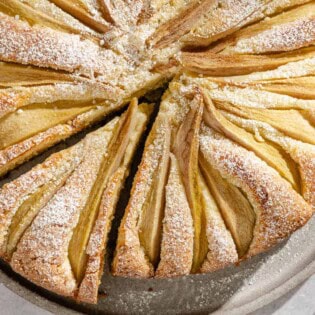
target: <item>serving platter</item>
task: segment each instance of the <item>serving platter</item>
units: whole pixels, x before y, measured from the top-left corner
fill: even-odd
[[[58,296],[34,285],[13,272],[7,264],[0,262],[0,280],[6,287],[37,306],[56,314],[74,314],[78,313],[101,314],[224,314],[246,314],[256,310],[280,297],[292,289],[315,272],[315,244],[313,240],[315,236],[315,216],[306,225],[271,251],[257,256],[236,266],[232,266],[210,274],[200,275],[193,275],[172,279],[152,279],[146,280],[121,278],[112,276],[109,271],[119,223],[126,205],[128,198],[133,176],[136,171],[141,155],[140,149],[133,163],[132,171],[129,177],[119,202],[109,242],[107,260],[104,273],[99,291],[100,295],[98,305],[78,304],[69,299]],[[9,176],[0,182],[0,186],[23,173],[46,158],[50,154],[74,143],[84,136],[85,132],[55,147],[9,174]]]

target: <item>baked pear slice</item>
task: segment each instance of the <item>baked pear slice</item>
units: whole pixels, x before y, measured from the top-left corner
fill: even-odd
[[[190,274],[193,262],[194,250],[194,224],[191,211],[187,197],[178,161],[172,152],[170,155],[170,169],[166,187],[165,188],[165,206],[163,222],[163,231],[161,245],[160,261],[156,270],[155,277],[160,278],[165,278],[185,275]]]
[[[302,99],[282,94],[265,91],[258,87],[265,73],[267,78],[268,73],[272,76],[278,70],[270,70],[272,71],[261,72],[256,76],[257,81],[251,83],[254,83],[248,85],[247,78],[255,74],[233,77],[236,81],[230,81],[230,83],[220,82],[216,79],[209,79],[201,80],[200,85],[204,87],[215,104],[217,106],[215,107],[232,105],[236,107],[244,107],[283,110],[289,109],[304,110],[311,110],[315,105],[315,100],[311,99]],[[283,70],[284,72],[292,70],[292,71],[296,70],[296,65],[292,68],[285,65]]]
[[[28,67],[11,63],[0,62],[0,71],[1,75],[0,80],[0,88],[4,87],[6,88],[20,86],[29,86],[61,83],[72,82],[75,80],[72,76],[59,72],[52,71],[45,69],[41,69],[33,67]]]
[[[194,254],[192,268],[192,272],[197,272],[199,269],[206,256],[208,247],[206,236],[205,215],[202,205],[202,197],[198,177],[198,163],[199,141],[199,132],[203,111],[203,101],[201,93],[196,93],[194,100],[194,106],[190,109],[178,130],[176,136],[173,146],[173,151],[178,161],[187,197],[190,207],[194,224]]]
[[[300,140],[307,143],[315,144],[315,129],[307,118],[301,111],[293,109],[282,110],[278,109],[279,110],[260,108],[240,107],[236,106],[232,106],[228,104],[218,104],[218,107],[225,110],[237,115],[245,118],[250,119],[261,121],[266,123],[277,129],[287,135],[295,139]]]
[[[86,3],[86,1],[76,0],[75,1],[71,0],[51,0],[54,4],[58,6],[63,10],[67,12],[89,27],[100,33],[104,33],[109,30],[110,26],[102,17],[100,13],[95,14],[99,8],[93,7],[94,14],[89,13],[89,7]]]
[[[200,2],[193,1],[183,7],[175,17],[169,20],[160,26],[147,41],[149,45],[158,48],[164,48],[180,39],[184,35],[189,32],[192,28],[206,12],[213,10],[217,6],[216,1],[212,0],[204,0]]]
[[[115,118],[103,127],[89,134],[80,142],[83,147],[80,156],[81,160],[64,183],[39,212],[18,243],[10,262],[13,269],[34,283],[59,294],[70,296],[78,300],[93,303],[97,302],[97,290],[102,272],[107,235],[110,229],[110,224],[123,182],[128,174],[131,160],[139,140],[148,121],[152,107],[145,104],[137,106],[137,102],[133,101],[128,111],[119,118]],[[76,260],[73,244],[79,245],[76,248]],[[125,137],[122,143],[122,133]],[[114,153],[117,148],[117,158]],[[77,239],[72,239],[75,234]],[[92,290],[87,290],[88,286]]]
[[[269,82],[268,81],[259,83],[259,88],[270,92],[287,95],[292,97],[304,99],[309,100],[315,99],[315,76],[305,76],[307,77],[302,77],[285,79],[273,80]]]
[[[239,257],[243,257],[247,252],[252,240],[256,217],[255,211],[246,197],[240,189],[223,178],[218,170],[217,170],[207,161],[205,157],[201,155],[200,159],[200,163],[202,171],[208,186],[215,200],[218,205],[225,223],[232,235],[236,246]]]
[[[199,181],[202,193],[203,205],[205,213],[206,225],[206,232],[208,244],[208,250],[206,258],[202,264],[200,271],[202,273],[207,273],[215,271],[237,262],[239,258],[233,238],[230,232],[227,228],[220,211],[218,205],[210,191],[204,178],[199,171]]]
[[[206,124],[239,144],[252,151],[269,165],[278,171],[280,175],[286,179],[292,186],[295,190],[299,191],[299,177],[297,168],[295,164],[285,152],[274,145],[265,141],[258,141],[254,135],[239,127],[228,120],[216,109],[206,91],[204,91],[205,108],[204,115],[204,120]]]
[[[313,1],[303,5],[301,5],[288,11],[257,23],[237,32],[232,39],[233,43],[221,52],[227,54],[263,54],[296,50],[305,47],[311,46],[315,44],[315,35],[314,31],[315,21],[315,5]]]
[[[275,69],[285,64],[302,60],[313,57],[315,56],[315,48],[301,49],[297,51],[277,54],[261,55],[256,55],[244,54],[240,55],[236,54],[216,54],[210,50],[201,52],[182,52],[180,56],[181,62],[184,68],[187,70],[201,74],[220,77],[229,76],[243,75],[261,71],[265,71]]]
[[[111,99],[111,91],[106,87],[96,83],[91,83],[83,82],[81,83],[62,83],[22,87],[18,86],[5,89],[0,89],[0,132],[1,136],[0,153],[0,176],[52,145],[81,130],[87,126],[99,120],[109,113],[116,109],[120,108],[120,105],[108,104],[107,100]]]
[[[243,257],[244,259],[265,251],[277,244],[306,223],[312,215],[313,211],[309,204],[273,169],[253,153],[238,145],[221,134],[202,124],[200,138],[200,145],[201,155],[207,165],[211,165],[214,170],[219,173],[221,177],[227,184],[237,188],[242,195],[250,204],[255,214],[255,223],[253,229],[253,237],[250,243],[249,248]]]

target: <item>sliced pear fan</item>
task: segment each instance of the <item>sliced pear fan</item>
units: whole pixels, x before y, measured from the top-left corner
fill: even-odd
[[[223,116],[214,106],[208,94],[204,90],[205,105],[206,103],[204,115],[205,123],[246,148],[254,152],[268,164],[274,168],[299,192],[299,177],[297,168],[295,164],[291,159],[284,151],[272,144],[266,141],[262,142],[256,140],[252,134],[232,123]]]
[[[164,213],[165,199],[165,193],[164,189],[166,182],[168,173],[169,163],[170,137],[170,131],[164,133],[164,138],[162,142],[162,149],[153,177],[153,182],[150,191],[142,208],[142,212],[140,224],[139,236],[140,242],[143,247],[146,254],[152,264],[156,266],[160,257],[160,246],[162,234],[162,222]]]
[[[206,171],[204,175],[225,220],[227,226],[231,232],[238,248],[240,255],[246,258],[267,250],[285,238],[309,220],[313,213],[312,209],[304,199],[296,192],[290,186],[281,176],[253,153],[243,148],[212,129],[203,125],[201,129],[200,147],[201,151],[200,157],[202,169]]]
[[[196,94],[195,98],[196,102],[185,118],[178,131],[173,146],[173,151],[178,161],[187,197],[192,213],[195,234],[194,241],[194,255],[192,269],[193,272],[197,272],[205,258],[208,250],[208,246],[206,236],[205,215],[201,201],[202,199],[201,192],[198,180],[198,162],[199,140],[199,130],[202,118],[203,106],[202,96],[200,94]]]
[[[229,113],[223,112],[222,114],[228,119],[242,128],[243,128],[254,134],[258,133],[260,138],[266,139],[274,143],[278,146],[282,147],[296,164],[298,166],[298,170],[300,174],[300,179],[301,193],[305,199],[314,207],[315,203],[315,177],[314,175],[315,169],[314,165],[315,161],[315,146],[310,144],[293,139],[285,135],[269,125],[258,121],[253,121],[242,118]]]

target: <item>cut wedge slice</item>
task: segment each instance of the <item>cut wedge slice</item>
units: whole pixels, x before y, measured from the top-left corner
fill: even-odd
[[[167,180],[169,164],[169,157],[171,130],[170,121],[165,113],[160,112],[154,124],[146,143],[141,163],[135,177],[131,192],[131,196],[119,229],[115,255],[112,267],[114,275],[146,278],[154,275],[154,269],[153,264],[158,262],[160,253],[160,245],[162,234],[162,221],[164,214],[164,188]]]
[[[134,148],[134,144],[129,145],[131,141],[130,137],[135,128],[137,121],[137,110],[138,105],[136,100],[133,100],[130,105],[127,112],[119,121],[113,133],[106,155],[104,155],[103,160],[100,165],[95,182],[89,194],[91,199],[86,203],[85,208],[81,210],[79,222],[73,232],[69,247],[69,257],[73,272],[79,284],[82,281],[86,267],[88,257],[86,253],[86,249],[90,234],[98,214],[103,193],[108,183],[109,178],[112,176],[123,163],[125,158],[130,161],[130,157],[124,157],[128,145]]]
[[[124,180],[128,174],[131,160],[139,140],[144,130],[151,112],[151,106],[145,105],[137,106],[137,102],[133,100],[130,109],[119,118],[115,118],[105,126],[90,134],[79,143],[82,149],[79,162],[63,185],[59,186],[48,202],[41,209],[18,243],[10,262],[13,268],[31,281],[55,292],[92,303],[97,301],[97,290],[102,272],[103,262],[102,254],[105,253],[107,235],[110,229],[110,224]],[[47,188],[43,186],[33,197],[32,205],[38,208],[39,199],[44,198],[41,192]],[[18,216],[24,214],[25,205],[23,204]],[[91,291],[84,289],[90,283]],[[80,295],[75,296],[78,290]]]

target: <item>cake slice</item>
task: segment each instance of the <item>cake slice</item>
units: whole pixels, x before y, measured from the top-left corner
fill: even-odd
[[[193,245],[192,241],[193,237],[192,230],[186,232],[190,235],[185,236],[186,231],[170,230],[164,234],[162,229],[178,228],[178,224],[172,224],[174,216],[187,214],[189,204],[184,204],[185,208],[175,208],[180,206],[177,197],[181,200],[187,200],[185,187],[181,177],[181,169],[176,154],[172,153],[176,135],[191,106],[198,106],[196,99],[191,103],[193,95],[191,90],[182,94],[179,89],[180,87],[175,81],[170,90],[164,95],[160,110],[146,143],[141,163],[135,177],[129,202],[120,226],[112,268],[114,275],[143,278],[154,277],[156,268],[158,268],[158,277],[169,275],[178,275],[189,272],[192,259]],[[177,259],[185,259],[185,265],[180,266],[172,259],[176,259],[171,251],[172,246],[168,246],[170,239],[175,235],[178,240],[186,238],[187,242],[177,242],[183,250]],[[192,218],[185,218],[188,227],[191,223]],[[185,106],[181,106],[179,100],[183,96]],[[179,189],[177,196],[174,189]],[[172,155],[172,162],[169,160]],[[170,167],[172,172],[170,177]],[[158,263],[162,263],[160,268]]]
[[[96,303],[99,282],[102,272],[107,236],[110,229],[110,225],[123,183],[129,172],[130,163],[151,112],[151,107],[145,104],[138,106],[134,99],[127,112],[123,114],[120,118],[116,117],[105,126],[91,133],[75,146],[54,155],[41,165],[37,167],[45,176],[41,177],[28,190],[27,183],[32,181],[32,177],[41,175],[37,169],[33,170],[5,186],[1,192],[4,198],[3,206],[1,210],[3,219],[3,243],[4,253],[14,270],[36,284],[59,294],[70,296],[79,300],[91,303]],[[51,173],[45,174],[46,165],[51,166]],[[58,165],[55,161],[58,156],[60,160]],[[72,158],[74,153],[78,158]],[[20,192],[17,196],[15,191]],[[15,241],[10,243],[11,238]]]

